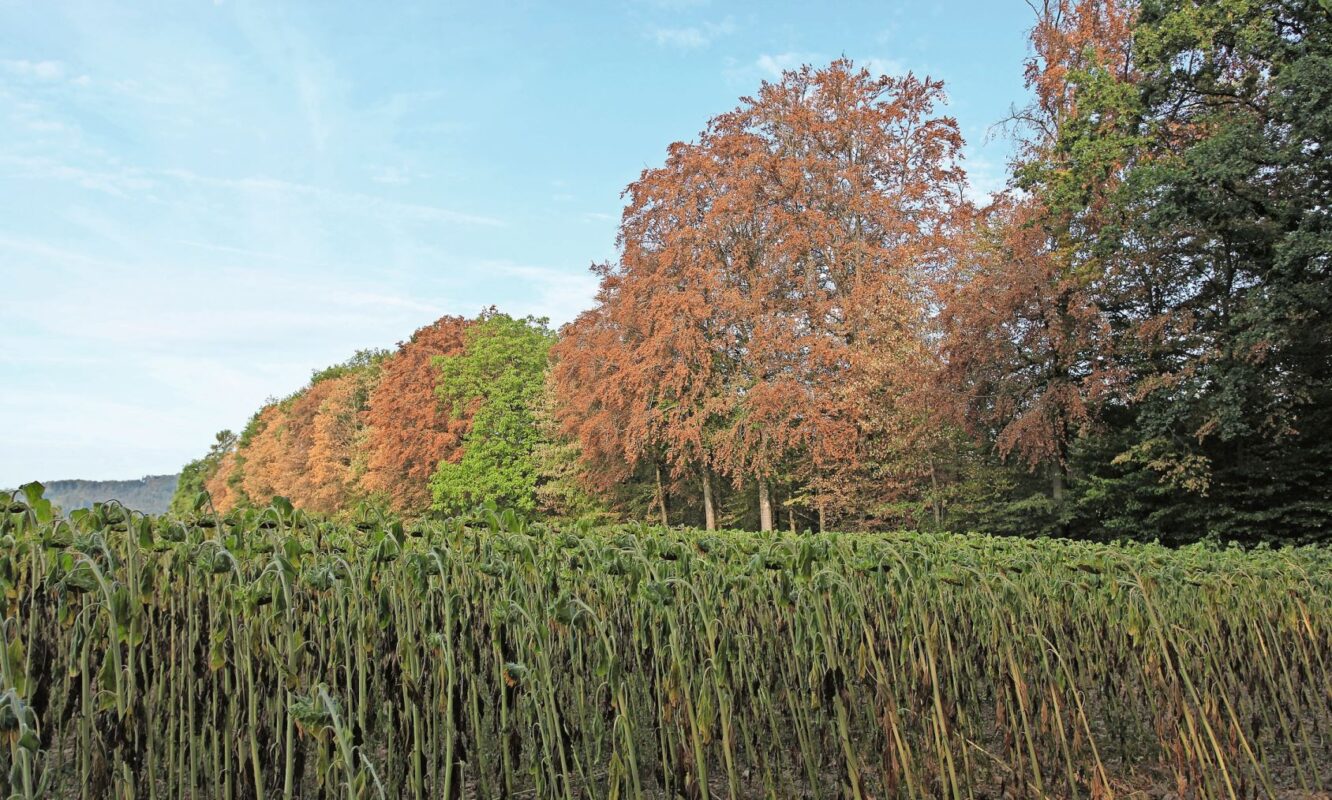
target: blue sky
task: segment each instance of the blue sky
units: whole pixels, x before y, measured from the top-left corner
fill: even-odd
[[[0,487],[32,479],[121,478],[171,472],[206,449],[216,429],[239,428],[265,398],[293,392],[314,369],[342,360],[359,348],[392,345],[443,313],[473,315],[486,305],[566,322],[587,306],[596,287],[587,265],[613,256],[621,190],[645,168],[660,163],[670,142],[694,137],[707,121],[789,67],[847,56],[879,72],[928,74],[944,80],[968,144],[968,166],[977,194],[1001,184],[1010,143],[990,129],[1026,97],[1020,78],[1031,14],[1023,0],[839,3],[654,0],[598,3],[285,3],[200,0],[122,3],[0,0]]]

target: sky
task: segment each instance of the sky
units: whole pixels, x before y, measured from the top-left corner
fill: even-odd
[[[544,316],[561,325],[589,306],[597,285],[588,265],[614,257],[622,190],[643,171],[663,162],[669,142],[693,139],[708,121],[789,68],[846,56],[876,72],[942,78],[967,143],[967,166],[977,196],[1001,186],[1011,145],[996,125],[1026,97],[1021,74],[1031,13],[1024,0],[727,3],[720,0],[375,3],[178,0],[128,3],[0,0],[0,487],[60,478],[119,479],[174,472],[207,449],[218,429],[239,429],[266,399],[295,392],[313,372],[368,347],[390,347],[444,314],[474,315],[492,303],[510,314]]]

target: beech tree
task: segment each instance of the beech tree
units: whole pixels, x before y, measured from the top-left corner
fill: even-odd
[[[364,444],[365,472],[359,482],[365,493],[383,496],[390,506],[399,511],[418,512],[429,507],[431,501],[429,482],[441,461],[460,458],[462,440],[469,426],[468,416],[445,405],[437,394],[439,374],[436,358],[456,354],[463,350],[468,321],[460,317],[447,316],[418,330],[380,365],[380,376],[369,397],[363,421],[366,428]]]
[[[282,402],[272,402],[263,407],[243,433],[240,442],[240,451],[243,458],[240,471],[240,488],[243,495],[261,504],[276,496],[288,496],[297,477],[296,469],[304,465],[305,453],[300,452],[298,457],[293,457],[297,448],[309,443],[302,440],[304,424],[291,425],[290,400]]]
[[[944,292],[944,378],[960,392],[962,418],[977,435],[993,439],[1000,457],[1016,457],[1027,469],[1048,468],[1055,502],[1061,502],[1071,440],[1093,423],[1097,408],[1113,386],[1112,373],[1096,355],[1110,344],[1109,330],[1101,318],[1091,286],[1073,269],[1046,226],[1047,212],[1037,199],[1006,194],[993,202],[977,219],[952,285]]]
[[[317,406],[314,411],[305,475],[300,492],[289,498],[301,508],[329,513],[344,509],[355,494],[357,449],[362,429],[360,418],[366,397],[366,375],[362,372],[348,372],[317,384],[323,391],[312,391]]]
[[[1001,457],[1016,457],[1026,468],[1048,470],[1054,504],[1062,504],[1072,440],[1089,430],[1119,377],[1114,367],[1112,329],[1102,310],[1106,268],[1083,243],[1098,237],[1107,220],[1106,209],[1127,163],[1128,147],[1081,148],[1070,146],[1069,131],[1089,124],[1086,97],[1123,84],[1131,76],[1132,6],[1121,0],[1043,0],[1031,36],[1034,53],[1023,71],[1033,102],[1013,116],[1021,137],[1011,187],[975,217],[944,289],[944,380],[958,395],[961,420],[980,436],[989,436]],[[1108,115],[1097,124],[1113,126],[1117,121]]]
[[[578,458],[574,479],[592,495],[625,512],[642,498],[631,497],[628,503],[616,502],[621,489],[631,484],[645,463],[642,441],[630,435],[630,421],[635,418],[635,390],[646,378],[637,373],[638,366],[630,356],[628,335],[611,316],[620,281],[607,264],[592,267],[603,277],[594,305],[562,329],[560,338],[551,346],[549,371],[550,415],[554,441],[569,447]],[[640,504],[657,515],[662,524],[667,524],[664,488],[659,480],[654,482],[649,499]],[[659,474],[660,464],[651,465]]]
[[[219,458],[215,469],[204,482],[204,488],[208,493],[215,509],[221,512],[229,511],[244,502],[245,498],[239,487],[240,476],[238,471],[240,458],[235,448],[227,451]]]
[[[459,353],[435,358],[439,373],[438,394],[443,406],[449,408],[456,417],[468,419],[470,427],[463,438],[460,459],[440,461],[430,483],[434,509],[453,514],[465,513],[487,500],[528,514],[535,510],[538,470],[535,454],[540,435],[537,419],[552,334],[544,319],[515,319],[491,309],[480,316],[464,333],[464,349]]]
[[[948,235],[961,201],[960,136],[953,120],[935,113],[943,86],[926,78],[874,76],[843,59],[821,69],[792,70],[735,110],[712,120],[697,142],[671,145],[665,166],[645,171],[630,187],[619,238],[621,259],[601,269],[603,284],[597,307],[569,328],[556,354],[566,430],[584,434],[583,451],[596,460],[599,440],[620,451],[628,466],[650,458],[676,476],[700,474],[706,502],[713,470],[738,485],[757,484],[761,529],[774,527],[770,483],[785,472],[797,482],[823,488],[860,466],[864,430],[860,397],[866,381],[912,382],[921,349],[927,346],[931,274],[946,256]],[[821,509],[833,497],[821,488],[806,502]],[[621,428],[624,434],[606,436],[607,427]]]

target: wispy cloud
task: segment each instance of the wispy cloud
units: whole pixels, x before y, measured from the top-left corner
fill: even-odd
[[[371,171],[370,177],[374,182],[389,185],[403,185],[411,183],[414,176],[412,170],[406,167],[380,166]]]
[[[174,243],[213,252],[240,256],[251,260],[256,259],[264,261],[300,266],[320,268],[327,268],[331,266],[325,261],[312,259],[294,258],[286,254],[264,251],[248,248],[182,239],[177,239]]]
[[[152,179],[139,170],[126,168],[104,169],[92,169],[63,163],[54,159],[45,157],[0,155],[0,169],[4,169],[10,176],[46,180],[71,182],[83,188],[124,198],[128,197],[133,193],[152,189],[155,185]],[[50,130],[65,130],[61,123],[51,123]]]
[[[658,45],[669,46],[685,49],[699,48],[709,44],[709,39],[698,29],[699,28],[659,28],[653,31],[653,35]]]
[[[806,64],[818,67],[831,61],[832,57],[822,53],[807,51],[787,51],[778,53],[765,53],[748,63],[732,63],[723,73],[731,83],[751,83],[757,80],[779,80],[786,71],[797,69]],[[859,68],[865,68],[873,75],[902,76],[908,71],[908,67],[898,59],[879,56],[853,58],[853,63]]]
[[[720,38],[729,35],[735,31],[735,23],[728,18],[719,23],[706,22],[699,26],[681,27],[657,27],[652,32],[652,36],[659,46],[670,47],[686,50],[704,48]]]
[[[968,200],[979,205],[988,204],[997,193],[1005,188],[1008,176],[1006,166],[976,151],[975,147],[968,147],[965,163],[967,174],[967,183],[965,191]]]
[[[306,63],[302,63],[297,67],[296,86],[314,145],[317,151],[323,151],[326,147],[333,130],[324,110],[326,105],[326,86]]]
[[[648,4],[661,9],[675,11],[705,6],[708,5],[710,0],[647,0]]]
[[[872,57],[857,62],[858,66],[863,66],[873,75],[901,76],[907,73],[908,69],[901,61],[892,58]]]
[[[794,69],[805,63],[817,63],[822,60],[818,54],[806,52],[785,52],[777,54],[762,54],[754,61],[754,66],[762,73],[773,78],[780,78],[785,71]]]
[[[420,295],[385,280],[380,270],[364,269],[349,277],[319,266],[296,268],[277,255],[241,248],[205,246],[183,250],[164,241],[140,263],[75,246],[66,247],[0,234],[0,263],[5,275],[25,276],[18,289],[52,287],[15,298],[0,296],[0,373],[8,380],[44,389],[0,393],[0,418],[12,435],[0,438],[0,484],[36,478],[121,476],[174,470],[207,442],[212,430],[240,425],[267,397],[297,389],[316,367],[335,362],[366,346],[388,346],[439,315],[467,310],[443,298]],[[91,382],[98,388],[93,394],[73,388]]]
[[[282,6],[265,4],[236,6],[233,16],[246,39],[248,47],[267,63],[276,75],[286,81],[300,111],[311,143],[316,152],[323,152],[346,121],[338,112],[348,84],[339,75],[336,63],[309,32],[300,13]]]
[[[429,205],[391,200],[383,197],[356,192],[342,191],[314,185],[261,176],[238,178],[219,178],[200,175],[188,170],[174,169],[163,171],[164,175],[184,182],[244,192],[275,193],[309,198],[347,212],[357,214],[370,214],[400,220],[490,226],[500,226],[505,223],[498,218],[461,212]]]
[[[600,280],[588,270],[574,271],[543,266],[523,265],[504,262],[488,262],[485,267],[501,274],[522,280],[532,289],[532,296],[515,303],[510,313],[521,314],[547,318],[557,325],[571,320],[582,310],[588,307],[596,293]]]
[[[261,176],[237,178],[218,178],[201,175],[189,170],[171,169],[150,172],[126,167],[98,169],[64,163],[49,157],[0,155],[0,170],[13,177],[70,182],[83,188],[124,198],[157,188],[161,181],[167,180],[240,192],[277,194],[300,197],[353,214],[370,215],[408,221],[485,226],[501,226],[505,222],[495,217],[466,213],[431,205],[400,201],[363,193],[337,190],[326,187]]]
[[[49,60],[6,59],[0,62],[0,66],[9,74],[22,77],[33,78],[44,81],[56,81],[64,78],[66,71],[65,65],[61,61]]]

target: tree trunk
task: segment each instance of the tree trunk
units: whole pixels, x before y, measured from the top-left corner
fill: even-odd
[[[821,500],[818,507],[818,528],[820,533],[826,532],[826,525],[825,506]]]
[[[660,515],[660,524],[664,527],[668,526],[668,520],[665,491],[661,472],[660,463],[654,464],[656,485],[656,502]]]
[[[788,506],[789,525],[790,533],[794,534],[797,533],[797,526],[794,505]]]
[[[716,518],[713,499],[713,495],[710,468],[705,465],[703,469],[703,498],[705,517],[705,530],[712,531],[716,529]]]
[[[1056,506],[1062,505],[1064,497],[1064,471],[1061,465],[1056,464],[1053,469],[1052,482],[1052,498]]]
[[[936,530],[941,528],[941,514],[942,516],[941,502],[938,491],[938,484],[935,464],[933,458],[930,459],[930,476],[932,497],[931,502]]]
[[[765,532],[769,532],[773,530],[773,510],[769,487],[765,479],[760,479],[758,484],[759,494],[760,529]]]

